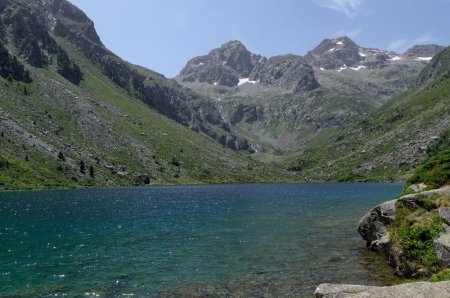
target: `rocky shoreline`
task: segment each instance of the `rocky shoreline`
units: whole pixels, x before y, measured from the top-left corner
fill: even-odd
[[[396,274],[402,277],[411,278],[418,278],[428,276],[429,272],[419,266],[414,262],[403,259],[401,250],[392,243],[388,229],[389,226],[394,223],[396,207],[400,201],[410,205],[417,204],[413,201],[419,197],[430,197],[434,195],[441,195],[450,196],[450,185],[442,188],[405,195],[395,200],[385,202],[375,207],[363,216],[358,224],[358,231],[362,237],[366,242],[367,247],[374,251],[376,251],[381,255],[388,260],[389,264],[396,269]],[[439,208],[439,213],[443,222],[444,234],[434,241],[437,256],[441,264],[447,267],[450,266],[450,207]]]
[[[427,277],[431,275],[430,269],[417,262],[404,257],[404,253],[401,248],[397,246],[391,238],[390,232],[392,225],[396,224],[396,209],[401,205],[411,206],[418,209],[420,198],[431,198],[437,195],[440,196],[450,197],[450,186],[446,186],[441,188],[427,191],[423,191],[412,194],[404,195],[397,199],[385,202],[373,208],[362,217],[358,224],[358,231],[365,241],[368,248],[377,252],[387,260],[391,266],[395,268],[398,276],[409,278],[420,278]],[[319,285],[315,292],[316,297],[408,297],[450,297],[450,281],[436,282],[437,283],[423,282],[408,283],[389,287],[380,287],[357,285],[333,284],[323,284]],[[439,263],[441,267],[450,267],[450,207],[446,206],[438,206],[438,213],[442,221],[443,231],[433,243]]]

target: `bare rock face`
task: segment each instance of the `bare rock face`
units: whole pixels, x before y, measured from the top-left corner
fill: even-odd
[[[413,297],[432,298],[439,297],[443,298],[450,297],[450,281],[446,281],[434,283],[426,282],[411,283],[398,285],[387,287],[359,286],[361,285],[346,285],[324,284],[319,285],[314,294],[318,298],[322,298],[369,297],[373,298],[398,297]]]
[[[297,94],[307,91],[313,90],[319,87],[319,84],[316,79],[312,68],[301,56],[293,55],[284,55],[282,56],[278,56],[272,57],[263,63],[256,66],[250,76],[250,80],[260,82],[264,85],[270,87],[276,87],[282,90]]]
[[[389,259],[390,249],[390,243],[389,234],[386,227],[394,221],[395,211],[397,200],[391,200],[383,203],[375,207],[363,216],[358,224],[358,231],[364,240],[366,240],[366,245],[371,249],[377,251],[386,258]]]

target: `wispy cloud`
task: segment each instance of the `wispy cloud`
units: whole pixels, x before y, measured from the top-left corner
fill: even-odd
[[[340,37],[341,36],[348,36],[350,38],[354,38],[358,36],[362,31],[361,29],[357,28],[358,29],[348,30],[339,30],[336,35]]]
[[[362,5],[365,0],[316,0],[319,5],[325,8],[331,9],[345,14],[348,18],[352,18],[353,17],[359,12]]]
[[[423,35],[418,37],[414,39],[408,38],[403,38],[390,42],[387,47],[390,50],[397,52],[402,52],[413,46],[418,44],[422,44],[431,43],[435,41],[435,38],[430,34],[425,34]]]
[[[408,44],[409,40],[404,38],[400,39],[390,42],[387,47],[389,50],[396,51],[402,50],[404,49],[406,44]]]

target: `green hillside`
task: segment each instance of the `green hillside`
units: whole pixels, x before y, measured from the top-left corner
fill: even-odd
[[[117,185],[184,183],[214,183],[280,181],[290,179],[294,176],[271,165],[256,162],[246,155],[226,148],[209,136],[215,129],[218,135],[227,135],[227,131],[202,120],[203,116],[208,117],[207,111],[197,110],[198,114],[188,112],[201,103],[201,97],[156,73],[130,65],[106,50],[98,40],[90,54],[69,36],[60,38],[44,26],[42,11],[25,1],[1,1],[2,27],[6,33],[2,38],[0,92],[0,189],[17,189]],[[106,69],[112,65],[144,77],[149,88],[139,93],[136,88],[119,84],[116,77]],[[54,5],[62,5],[64,22],[69,22],[65,15],[85,22],[70,23],[92,39],[97,35],[85,30],[92,24],[83,19],[84,15],[65,1],[53,1]],[[178,111],[184,111],[187,121],[180,120],[171,98],[175,93],[179,104],[185,105]],[[103,51],[114,63],[101,63],[92,57]],[[160,105],[147,101],[151,99],[163,105],[167,100],[167,113],[163,112]],[[168,119],[170,110],[174,112],[173,120]],[[156,92],[160,92],[144,96],[143,92]]]

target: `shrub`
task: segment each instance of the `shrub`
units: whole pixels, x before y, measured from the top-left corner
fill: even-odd
[[[401,244],[404,257],[410,260],[415,260],[420,262],[426,266],[430,267],[438,263],[438,259],[434,248],[433,241],[438,237],[442,230],[441,226],[433,225],[434,226],[414,227],[405,226],[399,229],[399,236]]]

